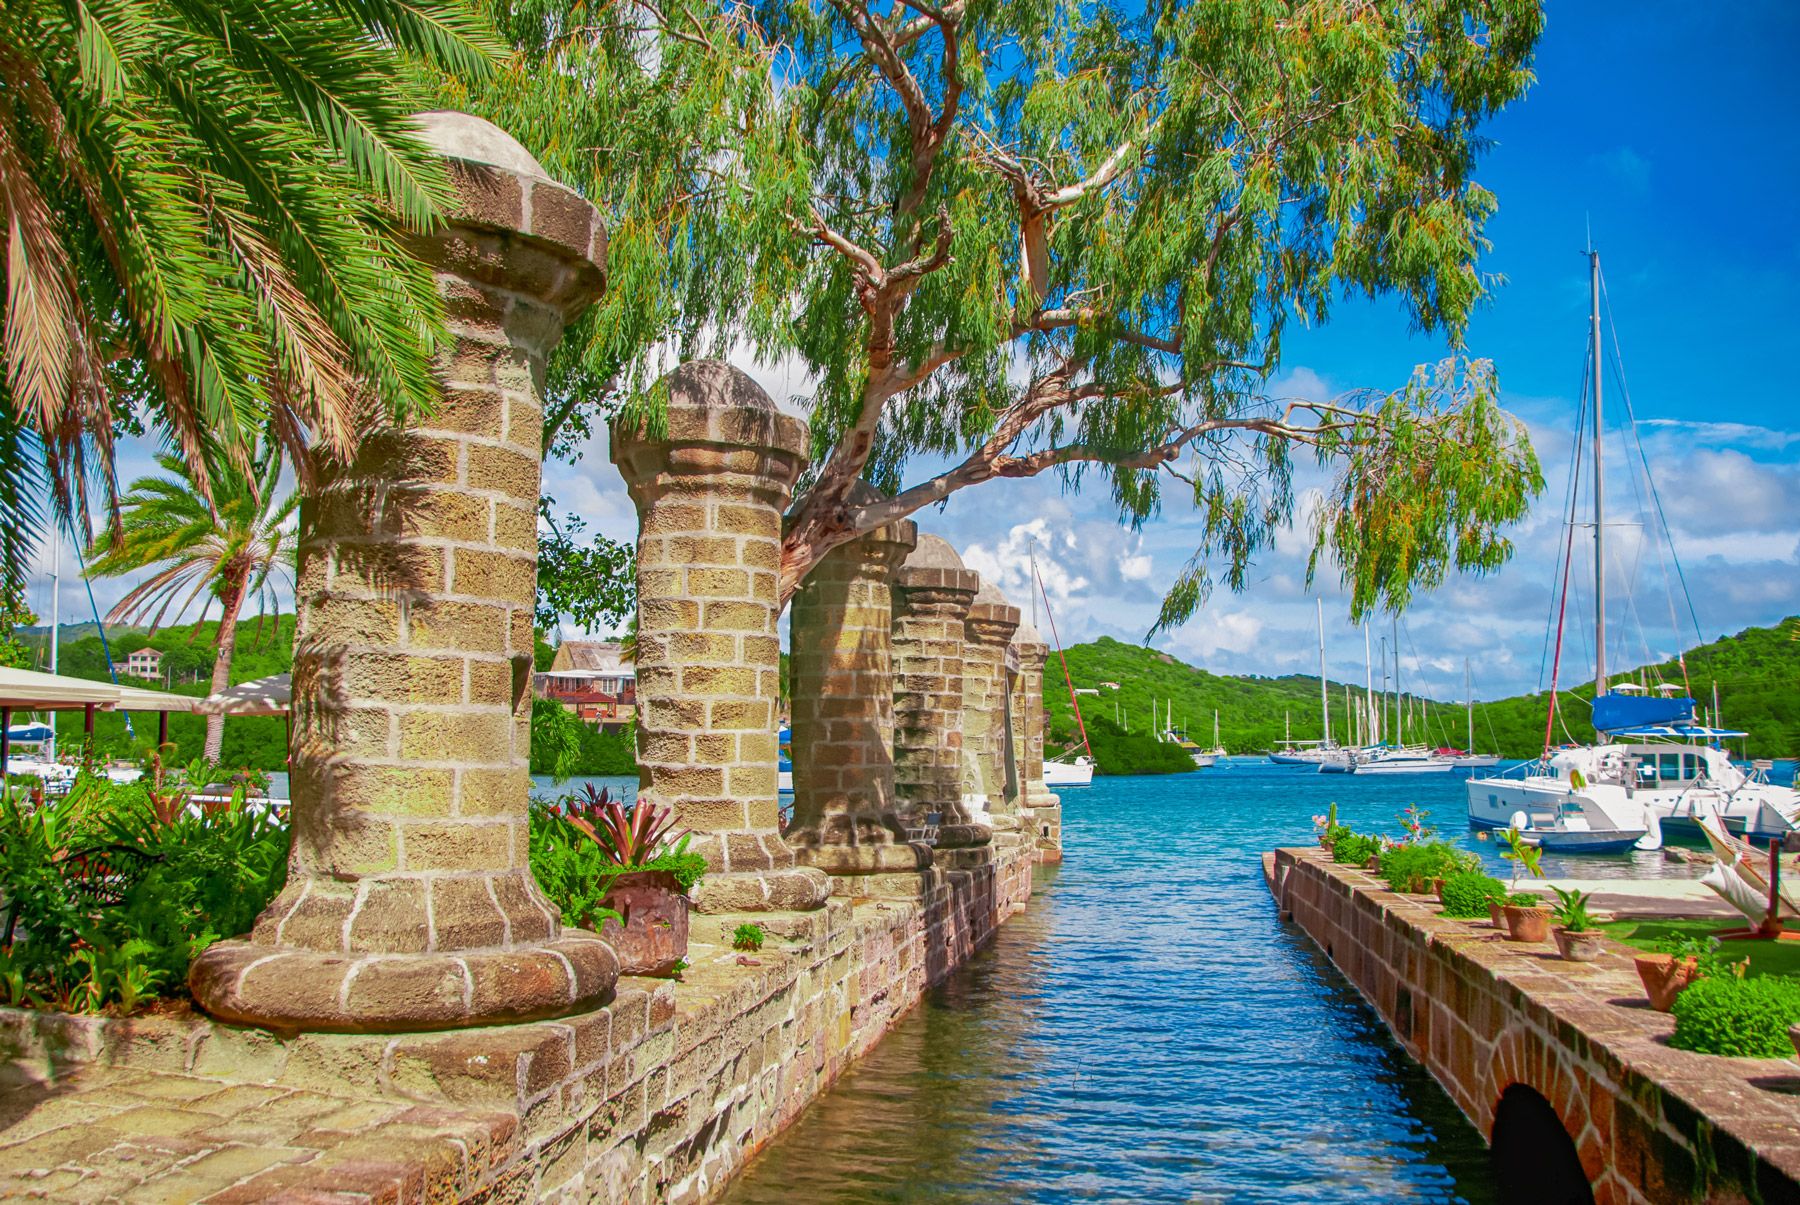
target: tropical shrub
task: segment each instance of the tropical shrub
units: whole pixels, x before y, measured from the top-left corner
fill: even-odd
[[[128,1013],[148,998],[182,992],[191,959],[214,941],[247,932],[255,918],[285,883],[289,834],[269,812],[247,806],[242,785],[225,802],[200,804],[191,797],[201,782],[177,774],[121,785],[85,773],[65,798],[32,802],[15,790],[0,795],[0,990],[5,1002],[91,1012],[110,1007]]]
[[[1590,895],[1574,889],[1567,890],[1551,886],[1560,902],[1552,908],[1555,921],[1569,933],[1588,932],[1596,927],[1587,910]]]
[[[1506,886],[1499,880],[1479,871],[1463,870],[1445,878],[1442,891],[1443,915],[1457,919],[1485,918],[1489,915],[1489,902],[1506,899]]]
[[[1545,907],[1543,897],[1536,893],[1528,891],[1519,891],[1508,894],[1503,901],[1508,906],[1527,908]]]
[[[1677,996],[1671,1009],[1676,1025],[1669,1043],[1675,1048],[1711,1054],[1752,1057],[1786,1057],[1794,1052],[1788,1036],[1789,1027],[1800,1022],[1800,983],[1781,977],[1740,978],[1728,975],[1703,977],[1695,981]]]
[[[563,923],[598,930],[606,918],[618,915],[600,905],[615,877],[628,872],[658,870],[672,874],[682,892],[688,891],[706,873],[705,857],[687,850],[687,834],[671,840],[671,811],[649,803],[625,804],[604,788],[597,791],[589,785],[557,802],[534,800],[529,817],[529,864],[544,894],[561,910]]]
[[[1394,891],[1420,890],[1433,879],[1447,878],[1456,873],[1479,869],[1479,860],[1475,855],[1458,850],[1444,842],[1433,841],[1421,844],[1403,844],[1392,847],[1383,854],[1379,873]]]
[[[1333,862],[1359,866],[1380,852],[1380,843],[1377,837],[1345,831],[1332,846]]]

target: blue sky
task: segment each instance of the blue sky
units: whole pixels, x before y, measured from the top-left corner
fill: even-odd
[[[1480,698],[1530,689],[1537,685],[1585,330],[1587,229],[1601,251],[1636,411],[1706,638],[1800,612],[1800,428],[1788,366],[1800,359],[1800,231],[1791,218],[1800,186],[1799,4],[1778,2],[1595,4],[1553,3],[1531,93],[1493,122],[1478,178],[1500,198],[1485,268],[1508,279],[1470,325],[1468,352],[1497,362],[1507,405],[1530,425],[1549,483],[1534,515],[1517,529],[1518,557],[1493,577],[1455,580],[1413,606],[1402,641],[1409,681],[1460,696],[1463,658],[1472,660]],[[1063,639],[1144,638],[1161,593],[1193,546],[1192,522],[1175,506],[1139,536],[1122,531],[1102,497],[1065,496],[1054,481],[995,483],[956,495],[945,509],[918,516],[1023,604],[1026,536],[1037,536]],[[1316,663],[1313,599],[1303,588],[1304,541],[1293,535],[1260,561],[1243,595],[1218,594],[1192,623],[1155,643],[1219,672],[1310,672]],[[1440,342],[1411,335],[1396,305],[1340,304],[1327,328],[1290,335],[1276,391],[1325,397],[1357,387],[1400,385],[1413,365],[1445,354]],[[1645,518],[1623,473],[1608,480],[1617,522],[1613,661],[1663,657],[1693,638],[1671,626],[1661,567],[1632,524]],[[575,465],[549,465],[547,489],[613,537],[635,537],[635,517],[601,440]],[[1345,623],[1344,599],[1324,582],[1332,674],[1361,679],[1362,637]],[[1591,672],[1591,623],[1575,628],[1565,680]],[[752,368],[778,398],[805,387],[775,371]],[[87,616],[79,584],[64,582],[64,618]],[[126,587],[96,583],[102,609]],[[1608,456],[1622,466],[1626,447],[1615,432]],[[126,475],[145,466],[140,454],[126,458]],[[1618,389],[1609,381],[1609,409],[1618,414]]]

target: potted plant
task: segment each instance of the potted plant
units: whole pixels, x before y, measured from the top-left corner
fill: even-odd
[[[567,823],[597,845],[602,853],[602,888],[595,917],[600,920],[598,931],[614,949],[623,974],[666,977],[677,973],[685,963],[689,933],[689,890],[705,871],[704,858],[687,851],[688,835],[674,835],[672,809],[641,799],[629,806],[603,790],[595,792],[590,784],[583,795],[569,797],[560,814]]]
[[[1587,911],[1589,896],[1578,890],[1553,887],[1560,903],[1553,909],[1555,919],[1558,923],[1552,931],[1562,959],[1573,962],[1591,962],[1598,958],[1602,948],[1602,937]]]
[[[1728,963],[1719,956],[1717,939],[1690,936],[1663,943],[1663,949],[1636,956],[1634,962],[1652,1008],[1660,1012],[1669,1012],[1677,998],[1696,980],[1713,975],[1743,976],[1747,964],[1744,960]]]
[[[1549,911],[1534,894],[1517,891],[1521,872],[1533,878],[1543,878],[1541,867],[1541,849],[1533,843],[1528,842],[1518,828],[1510,827],[1500,833],[1500,838],[1505,847],[1500,856],[1513,864],[1513,872],[1508,899],[1490,907],[1490,919],[1495,928],[1512,928],[1507,913],[1508,908],[1540,909],[1543,913],[1541,921],[1529,924],[1529,928],[1539,934],[1534,938],[1513,937],[1513,940],[1527,940],[1544,941],[1547,936]]]
[[[1508,896],[1503,911],[1508,940],[1525,943],[1540,943],[1548,940],[1552,911],[1537,894],[1530,892],[1517,892]]]

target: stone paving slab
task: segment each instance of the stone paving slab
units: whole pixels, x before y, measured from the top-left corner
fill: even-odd
[[[421,1199],[427,1180],[472,1185],[487,1168],[482,1158],[510,1135],[518,1123],[512,1112],[445,1108],[398,1100],[358,1099],[310,1090],[228,1083],[198,1076],[94,1066],[53,1081],[22,1078],[15,1073],[0,1091],[0,1198],[64,1201],[187,1202],[371,1202]]]

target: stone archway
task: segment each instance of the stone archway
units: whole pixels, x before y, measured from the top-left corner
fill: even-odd
[[[1534,1088],[1515,1082],[1504,1089],[1495,1108],[1489,1155],[1502,1205],[1593,1205],[1594,1196],[1575,1143],[1551,1102]]]

